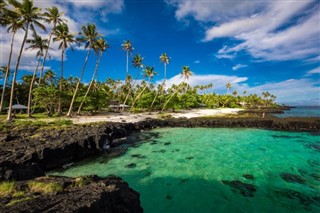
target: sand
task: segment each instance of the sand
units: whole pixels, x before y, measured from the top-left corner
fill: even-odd
[[[101,116],[102,115],[96,116],[78,116],[69,119],[75,124],[80,124],[96,122],[113,122],[132,123],[152,118],[154,119],[159,118],[159,112],[154,112],[138,113],[138,114],[126,112],[121,112],[117,113],[111,113]],[[233,108],[225,108],[221,109],[200,109],[186,110],[173,113],[174,112],[165,113],[168,114],[175,118],[188,118],[208,116],[218,116],[230,114],[236,114],[243,109]]]

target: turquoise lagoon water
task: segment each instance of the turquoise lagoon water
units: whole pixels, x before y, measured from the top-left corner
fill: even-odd
[[[287,117],[320,117],[320,106],[298,106],[295,108],[293,108],[289,110],[285,110],[283,114],[273,114],[274,116],[282,118]]]
[[[131,146],[123,147],[128,149],[120,156],[112,159],[102,156],[78,163],[64,171],[50,173],[56,175],[75,176],[95,174],[104,177],[112,174],[122,177],[129,185],[140,193],[141,202],[145,212],[201,212],[272,212],[276,213],[287,212],[320,212],[320,134],[298,133],[252,129],[194,128],[166,128],[147,131],[133,137],[139,137],[140,141]]]

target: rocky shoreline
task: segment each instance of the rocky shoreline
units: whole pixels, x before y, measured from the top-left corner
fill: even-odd
[[[195,118],[187,119],[183,118],[173,119],[149,119],[134,123],[100,123],[81,125],[74,125],[62,128],[38,127],[30,126],[4,130],[0,130],[0,180],[9,180],[24,181],[44,176],[46,171],[62,167],[67,164],[84,159],[90,156],[98,155],[108,148],[117,146],[122,143],[122,139],[132,134],[132,133],[154,128],[169,127],[186,127],[190,128],[199,127],[222,128],[258,128],[288,131],[305,131],[314,132],[318,134],[320,130],[320,118],[289,118],[281,119],[272,117],[262,118],[253,117],[251,118]]]

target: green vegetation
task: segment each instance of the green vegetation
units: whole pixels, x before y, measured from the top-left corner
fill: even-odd
[[[13,193],[15,190],[14,182],[10,181],[11,182],[5,181],[1,183],[0,184],[0,198],[9,196],[9,195],[13,194]]]
[[[29,181],[28,184],[29,190],[34,193],[51,194],[60,192],[64,189],[63,188],[60,184],[56,183],[49,183],[38,181]]]
[[[12,35],[12,45],[14,45],[16,32],[24,32],[23,41],[20,45],[20,52],[13,71],[11,62],[12,48],[9,53],[8,65],[1,68],[1,73],[4,79],[1,92],[0,114],[6,107],[10,107],[7,115],[0,116],[0,121],[16,118],[23,119],[31,117],[40,118],[44,114],[49,118],[64,115],[71,116],[75,110],[79,114],[84,111],[92,113],[108,108],[111,101],[131,106],[130,111],[135,112],[145,110],[173,110],[196,108],[200,106],[209,108],[224,107],[240,107],[245,108],[274,107],[276,97],[267,92],[262,92],[261,97],[256,94],[247,94],[244,90],[241,96],[238,91],[231,91],[233,82],[226,82],[226,94],[216,94],[213,90],[213,83],[193,87],[188,84],[188,79],[193,74],[190,66],[182,66],[181,75],[185,81],[177,85],[166,85],[166,72],[171,58],[165,53],[160,54],[160,62],[164,65],[163,74],[163,82],[157,86],[150,81],[156,73],[154,67],[143,64],[143,57],[139,54],[135,54],[132,61],[132,65],[137,71],[134,81],[129,72],[129,60],[134,50],[132,42],[126,39],[121,46],[126,55],[126,81],[114,80],[109,78],[101,82],[93,80],[98,72],[100,62],[109,45],[103,36],[97,30],[95,24],[89,23],[81,27],[81,33],[69,32],[69,27],[58,8],[54,6],[46,8],[44,12],[39,8],[35,7],[32,0],[7,0],[2,3],[0,16],[1,26],[6,27],[8,32]],[[64,76],[64,60],[67,49],[76,44],[84,46],[87,51],[85,60],[77,78]],[[24,75],[21,82],[16,81],[20,61],[25,49],[38,50],[34,56],[37,66],[32,75]],[[47,58],[54,42],[58,42],[61,53],[61,68],[57,70],[44,70]],[[92,78],[88,85],[81,82],[83,76],[87,69],[87,62],[93,51],[95,53],[96,61]],[[12,110],[12,105],[15,100],[21,104],[29,106],[25,117]],[[40,121],[35,123],[28,120],[18,123],[18,125],[46,125]],[[140,71],[144,71],[144,78],[137,85]],[[70,121],[57,121],[56,125],[68,125]],[[41,38],[38,33],[46,33],[48,38]],[[51,28],[45,31],[44,22],[48,23]],[[32,33],[32,39],[27,37]],[[37,26],[37,32],[33,26]],[[36,75],[40,70],[40,76]],[[8,79],[12,79],[11,83]]]
[[[78,177],[75,179],[75,183],[74,186],[78,187],[82,187],[88,185],[92,180],[92,178],[85,176],[87,177]]]

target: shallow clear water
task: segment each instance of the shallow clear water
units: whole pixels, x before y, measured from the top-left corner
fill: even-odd
[[[143,132],[140,136],[145,139],[128,148],[127,152],[119,157],[111,159],[102,156],[81,162],[64,171],[50,173],[57,175],[75,176],[95,174],[101,176],[106,176],[113,174],[121,177],[128,182],[131,187],[140,192],[141,200],[145,212],[260,212],[320,212],[320,134],[283,132],[253,129],[185,128],[167,128]]]
[[[283,114],[273,114],[274,116],[282,118],[285,117],[320,117],[320,106],[298,106],[295,108],[293,108],[289,110],[285,110]]]

